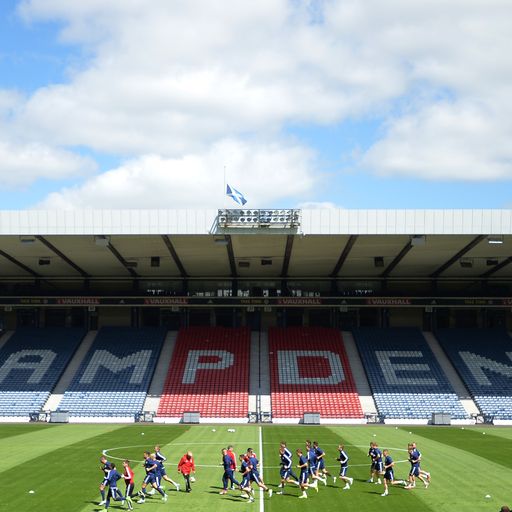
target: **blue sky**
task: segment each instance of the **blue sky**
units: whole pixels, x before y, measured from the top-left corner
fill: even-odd
[[[227,169],[228,182],[245,193],[251,207],[437,208],[509,208],[512,204],[512,98],[508,35],[511,31],[512,7],[499,2],[474,2],[468,10],[458,0],[445,5],[416,6],[397,0],[384,9],[376,0],[315,2],[313,10],[308,1],[266,0],[257,4],[227,1],[222,9],[193,0],[180,6],[161,0],[148,4],[142,1],[71,3],[65,0],[6,0],[0,6],[0,188],[2,209],[113,207],[223,207],[223,167]],[[453,40],[466,41],[454,49]],[[486,49],[493,47],[492,63]]]
[[[57,42],[59,27],[57,23],[48,23],[28,24],[21,21],[16,11],[17,1],[11,0],[5,0],[1,5],[0,28],[0,84],[1,88],[14,89],[29,94],[50,83],[57,83],[65,80],[65,72],[70,63],[70,59],[74,57],[72,48],[68,47],[65,48]]]

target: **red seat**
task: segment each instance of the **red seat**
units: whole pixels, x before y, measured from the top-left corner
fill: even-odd
[[[363,414],[341,335],[338,330],[323,328],[274,328],[269,330],[269,341],[272,409],[273,416],[277,418],[301,418],[304,412],[320,412],[322,418],[340,419],[345,418],[362,418]],[[298,369],[293,364],[301,358],[290,361],[284,356],[285,365],[281,370],[281,375],[287,383],[280,382],[280,374],[278,366],[278,353],[287,351],[320,351],[324,353],[331,352],[336,363],[341,363],[344,379],[336,383],[291,383],[299,372],[299,380],[306,378],[323,377],[327,378],[332,367],[326,367],[326,360],[322,358],[302,359]]]
[[[223,328],[191,327],[179,331],[174,353],[169,368],[157,415],[165,417],[181,417],[184,411],[199,411],[202,417],[248,417],[248,404],[250,340],[250,330],[243,328]],[[198,361],[199,367],[194,368],[194,382],[188,383],[183,381],[190,350],[204,352]],[[220,350],[233,354],[233,365],[226,368],[213,368],[221,359],[214,352]],[[207,363],[212,363],[213,369],[200,366]],[[209,357],[208,351],[214,351]]]

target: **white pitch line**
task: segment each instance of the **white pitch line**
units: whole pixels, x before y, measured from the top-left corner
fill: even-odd
[[[259,461],[260,463],[260,471],[263,482],[264,480],[264,475],[263,470],[264,472],[263,459],[263,451],[262,432],[262,428],[263,427],[259,426],[259,451],[260,457]],[[259,510],[260,512],[264,512],[264,492],[262,488],[260,486],[260,495]]]
[[[129,446],[114,447],[102,450],[102,454],[110,459],[123,461],[124,460],[128,460],[135,463],[144,462],[143,460],[131,459],[126,459],[126,456],[120,457],[113,456],[108,452],[115,450],[119,450],[137,448],[147,448],[147,445],[133,445]],[[259,433],[260,437],[259,441],[260,459],[261,474],[263,475],[263,468],[262,470],[263,462],[263,445],[273,445],[277,446],[277,443],[262,443],[261,428],[259,426]],[[189,442],[188,445],[217,445],[220,443],[204,442]],[[196,467],[211,468],[218,468],[222,465],[206,465],[196,464]],[[351,464],[350,467],[366,467],[368,463],[362,464]],[[184,443],[169,443],[165,446],[182,446]],[[368,445],[345,445],[348,447],[350,446],[360,448],[366,448]],[[406,452],[406,449],[398,448],[389,448],[392,450]],[[280,469],[281,466],[267,466],[267,469]],[[409,462],[409,460],[395,460],[395,463],[404,463]],[[322,443],[323,446],[333,446],[338,444],[332,443]],[[251,444],[253,441],[238,441],[241,443]]]

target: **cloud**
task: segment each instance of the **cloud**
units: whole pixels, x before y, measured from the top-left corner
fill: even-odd
[[[68,82],[41,87],[10,115],[9,130],[18,138],[56,148],[80,146],[144,163],[150,154],[162,162],[185,162],[193,155],[211,155],[222,139],[281,140],[287,124],[336,124],[352,118],[386,119],[377,141],[362,158],[361,165],[380,175],[400,175],[430,179],[482,180],[511,178],[512,161],[507,142],[512,138],[512,60],[510,54],[512,3],[502,0],[464,0],[417,2],[406,0],[343,0],[317,1],[262,0],[257,2],[188,0],[184,2],[129,0],[73,2],[66,0],[25,0],[18,11],[29,22],[57,20],[62,24],[61,43],[79,45],[87,56],[82,65],[68,71]],[[73,189],[54,197],[69,197]]]
[[[404,92],[407,78],[396,59],[383,59],[382,53],[359,50],[352,34],[345,35],[334,22],[316,23],[307,3],[282,0],[205,2],[198,0],[184,2],[152,1],[150,10],[143,0],[124,2],[69,2],[65,0],[33,0],[24,3],[21,10],[25,18],[33,20],[60,19],[64,24],[62,40],[87,47],[92,57],[88,67],[71,75],[69,83],[52,85],[39,89],[29,100],[19,118],[19,124],[35,135],[44,133],[50,143],[62,145],[86,145],[96,150],[134,155],[151,152],[169,156],[200,150],[220,139],[247,133],[278,132],[286,122],[333,123],[352,115],[359,115]]]
[[[216,208],[237,205],[224,195],[224,165],[227,165],[226,174],[227,182],[243,192],[248,201],[247,207],[269,207],[281,199],[305,196],[315,184],[314,155],[309,151],[298,146],[284,147],[273,144],[262,145],[232,140],[223,140],[202,153],[190,154],[177,158],[164,158],[158,155],[145,155],[128,161],[119,167],[92,178],[82,185],[50,194],[38,207],[53,209],[108,208]]]
[[[6,121],[14,112],[17,107],[21,105],[24,99],[21,94],[14,90],[0,89],[0,121]]]
[[[19,187],[26,187],[38,179],[58,180],[85,175],[95,170],[96,166],[92,160],[80,156],[68,151],[56,149],[43,144],[35,143],[24,144],[8,142],[0,140],[0,187],[8,188]]]
[[[25,188],[39,179],[57,180],[86,175],[96,170],[97,166],[91,158],[81,156],[72,151],[55,147],[45,143],[16,136],[11,129],[12,119],[23,106],[25,99],[20,93],[10,90],[0,89],[0,188]]]
[[[375,144],[363,157],[361,163],[363,167],[371,169],[382,175],[402,175],[433,180],[464,180],[468,181],[506,179],[512,179],[512,124],[506,111],[489,110],[487,105],[476,105],[470,102],[455,102],[430,105],[413,114],[404,116],[392,121],[384,138]]]
[[[509,36],[511,29],[512,4],[498,0],[487,3],[476,1],[430,2],[421,4],[394,0],[390,3],[364,2],[367,8],[371,3],[375,10],[369,17],[366,8],[349,7],[336,3],[336,9],[345,13],[339,18],[349,31],[352,26],[372,36],[372,46],[383,55],[385,63],[399,58],[408,81],[406,92],[396,99],[394,106],[383,125],[379,138],[360,161],[361,166],[383,176],[397,175],[430,180],[457,180],[466,181],[512,179],[512,150],[509,142],[512,137],[512,97],[509,92],[512,81],[512,62],[509,56]]]

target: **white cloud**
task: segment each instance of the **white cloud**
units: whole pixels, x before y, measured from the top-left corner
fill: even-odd
[[[85,175],[96,169],[93,161],[68,151],[56,149],[39,143],[13,143],[0,140],[0,187],[24,187],[41,178],[56,180]]]
[[[211,155],[219,140],[249,136],[257,140],[279,140],[286,123],[337,123],[351,117],[389,117],[381,138],[361,160],[364,166],[381,175],[397,174],[430,179],[498,179],[511,177],[512,162],[507,143],[512,137],[512,114],[510,38],[512,31],[512,4],[507,0],[434,0],[426,2],[367,0],[278,0],[205,2],[200,0],[182,2],[130,0],[71,2],[67,0],[24,0],[19,10],[27,21],[60,20],[63,25],[61,41],[84,47],[90,60],[69,73],[69,82],[40,88],[10,115],[9,130],[17,137],[55,148],[82,145],[97,151],[117,154],[141,162],[151,153],[164,162],[186,161],[188,155]]]
[[[6,121],[13,113],[18,106],[22,104],[23,100],[23,96],[14,90],[0,89],[0,120]]]
[[[502,111],[487,111],[488,106],[471,104],[470,102],[432,104],[411,115],[406,115],[391,122],[385,137],[374,145],[362,158],[362,165],[383,175],[398,174],[436,180],[481,180],[512,179],[512,125],[509,115]]]
[[[364,2],[364,7],[349,4],[333,3],[333,16],[340,27],[371,36],[367,50],[381,53],[385,67],[399,60],[407,81],[407,92],[396,99],[399,106],[383,127],[381,137],[362,158],[361,166],[382,175],[401,175],[416,178],[439,180],[491,180],[512,178],[512,99],[509,88],[512,81],[512,62],[509,56],[509,43],[512,30],[512,4],[499,0],[489,2],[456,0],[449,2],[438,0],[423,3],[395,0],[391,2]]]
[[[93,160],[79,155],[71,151],[54,147],[45,143],[32,140],[22,137],[16,137],[11,131],[11,120],[23,105],[25,98],[18,92],[11,90],[0,89],[0,188],[7,188],[27,187],[38,179],[57,180],[86,175],[95,170],[97,166]]]
[[[227,165],[226,174],[227,182],[242,192],[248,200],[247,207],[269,207],[280,199],[304,196],[315,184],[313,154],[301,147],[283,147],[273,144],[266,145],[246,143],[233,140],[226,140],[214,145],[204,153],[186,155],[179,158],[166,158],[156,155],[147,155],[128,161],[119,167],[92,178],[83,185],[66,189],[49,195],[38,207],[51,209],[112,208],[213,208],[237,205],[224,195],[224,165]]]
[[[70,82],[41,88],[27,103],[19,122],[34,133],[44,133],[52,143],[67,145],[85,144],[97,150],[136,155],[149,152],[172,156],[198,150],[221,138],[240,134],[278,130],[288,121],[328,123],[366,111],[404,92],[406,76],[395,59],[383,59],[381,52],[368,52],[357,48],[352,34],[344,35],[336,23],[312,24],[307,4],[285,0],[203,2],[199,0],[185,2],[151,1],[151,8],[142,0],[126,2],[69,2],[65,0],[33,0],[25,3],[22,11],[28,19],[62,19],[65,24],[63,39],[89,47],[94,59],[87,68],[71,76]]]

